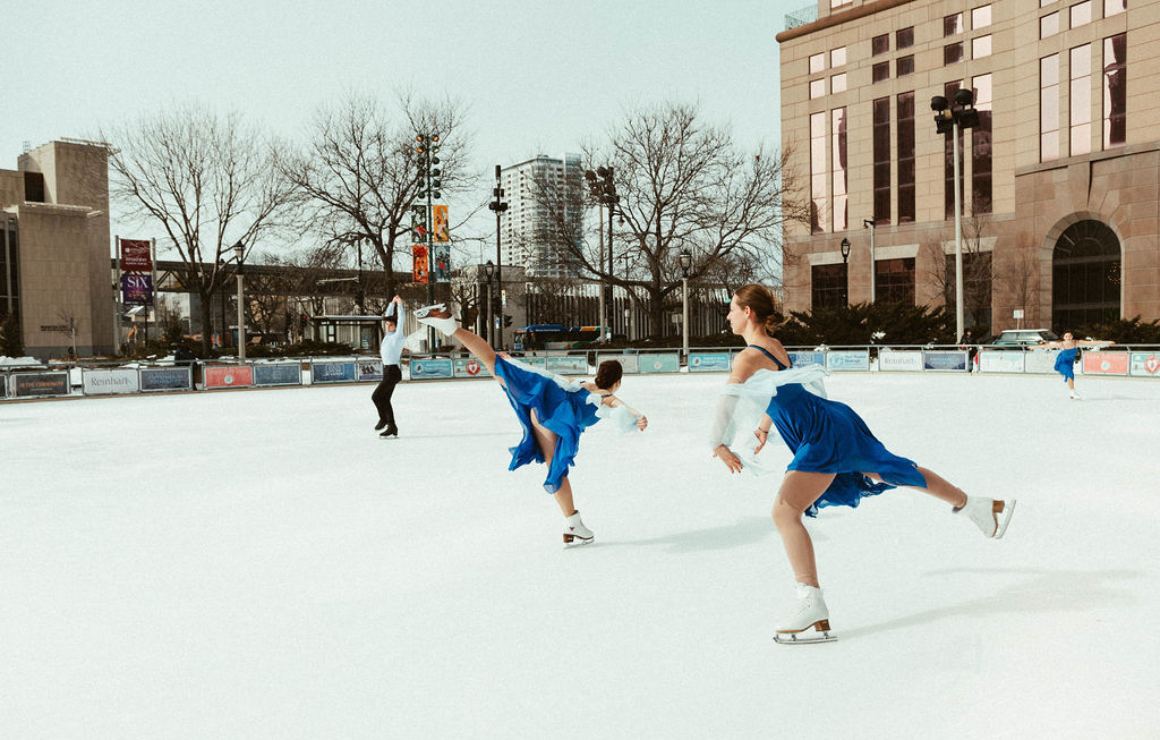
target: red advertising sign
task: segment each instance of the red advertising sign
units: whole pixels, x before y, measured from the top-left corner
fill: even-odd
[[[136,240],[120,239],[120,249],[121,269],[126,272],[151,272],[153,268],[151,252],[151,243],[147,240]]]
[[[246,387],[252,385],[252,366],[211,366],[205,368],[205,388]]]
[[[429,282],[428,272],[429,270],[427,249],[425,245],[413,245],[413,282],[421,284],[425,284]]]
[[[1089,374],[1127,375],[1129,371],[1129,355],[1125,352],[1089,352],[1083,353],[1083,373]]]

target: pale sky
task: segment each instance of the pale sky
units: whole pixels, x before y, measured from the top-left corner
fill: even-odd
[[[700,101],[706,120],[732,124],[738,142],[748,149],[762,140],[779,147],[779,96],[776,34],[784,28],[784,15],[811,3],[807,0],[723,0],[714,3],[665,0],[546,2],[515,0],[428,2],[365,0],[306,5],[266,0],[191,0],[181,3],[128,0],[78,2],[2,0],[3,60],[0,73],[0,168],[13,169],[26,141],[33,147],[57,138],[94,138],[99,130],[193,99],[225,110],[236,109],[276,134],[298,138],[317,107],[338,101],[346,91],[379,93],[388,101],[400,87],[458,98],[469,105],[468,127],[475,132],[475,154],[481,175],[539,153],[558,155],[602,134],[632,103],[668,100]]]

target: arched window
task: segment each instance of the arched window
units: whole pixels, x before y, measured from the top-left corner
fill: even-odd
[[[1083,220],[1066,229],[1057,241],[1053,256],[1053,305],[1052,320],[1053,328],[1059,331],[1068,330],[1093,322],[1119,319],[1121,312],[1121,250],[1119,241],[1115,234],[1107,225],[1095,220]]]

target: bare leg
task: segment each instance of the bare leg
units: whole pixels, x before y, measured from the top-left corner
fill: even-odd
[[[1068,378],[1067,381],[1068,386],[1071,391],[1074,391],[1074,378]]]
[[[801,519],[803,513],[823,494],[834,478],[833,474],[796,471],[788,471],[780,488],[772,512],[772,517],[782,539],[786,553],[797,582],[820,588],[812,540]]]
[[[540,424],[534,409],[530,412],[534,437],[544,456],[546,464],[551,465],[557,440],[557,435]],[[559,488],[554,495],[556,501],[565,517],[568,517],[576,513],[569,479],[566,475],[562,480]]]
[[[494,378],[496,354],[484,338],[462,327],[454,331],[453,338],[458,341],[482,363],[483,363]]]

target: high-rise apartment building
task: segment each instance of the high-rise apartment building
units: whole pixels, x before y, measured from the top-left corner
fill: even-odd
[[[779,34],[783,147],[792,153],[790,165],[806,185],[798,196],[811,202],[811,221],[785,230],[787,308],[792,310],[870,300],[954,305],[955,185],[952,136],[937,133],[930,100],[937,95],[953,101],[958,90],[971,90],[979,122],[962,136],[961,179],[966,324],[997,331],[1015,326],[1021,311],[1023,326],[1067,329],[1104,318],[1160,318],[1160,2],[1132,0],[819,0],[816,14]],[[844,238],[852,245],[846,264],[840,247]],[[871,264],[871,228],[876,248]]]
[[[501,219],[500,242],[503,263],[523,267],[528,277],[576,277],[578,272],[568,250],[568,239],[577,240],[581,238],[584,215],[581,189],[584,183],[580,155],[566,154],[557,159],[544,155],[501,169],[501,180],[509,206]]]

